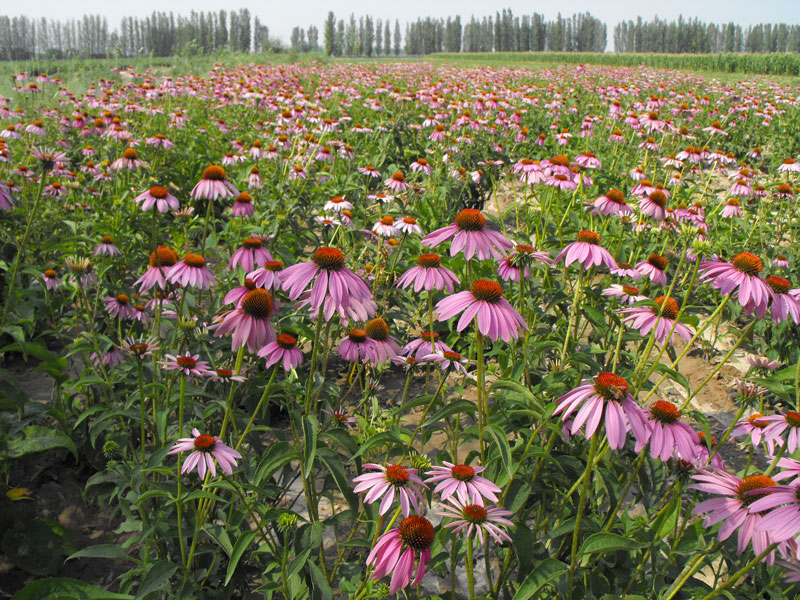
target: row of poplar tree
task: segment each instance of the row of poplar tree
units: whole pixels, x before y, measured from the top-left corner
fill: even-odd
[[[577,14],[548,21],[540,14],[514,15],[509,8],[495,14],[463,21],[460,16],[441,18],[419,18],[401,28],[400,22],[366,16],[337,19],[333,12],[329,12],[322,28],[322,48],[318,26],[296,27],[291,32],[290,48],[298,52],[323,50],[329,56],[353,56],[422,55],[439,52],[546,51],[604,52],[607,45],[607,25],[589,13]],[[26,60],[34,58],[169,56],[184,54],[209,54],[222,51],[243,52],[280,51],[284,49],[280,41],[269,37],[269,27],[245,9],[234,11],[193,11],[187,16],[157,11],[146,17],[124,17],[116,29],[110,28],[105,17],[95,14],[64,21],[54,19],[0,16],[0,60]],[[643,21],[642,17],[616,24],[612,35],[614,50],[620,52],[707,53],[730,52],[800,52],[800,26],[785,24],[759,24],[745,28],[734,23],[718,24],[689,19]]]

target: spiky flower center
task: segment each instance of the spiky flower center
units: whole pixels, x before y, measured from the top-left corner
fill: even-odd
[[[169,267],[175,265],[178,261],[178,255],[172,250],[166,247],[160,247],[150,255],[149,264],[152,267]]]
[[[183,261],[187,266],[195,268],[203,268],[205,265],[205,259],[200,255],[192,253],[188,253],[183,257]]]
[[[288,350],[296,347],[297,340],[294,336],[287,334],[279,334],[276,341],[279,346],[284,349]]]
[[[247,292],[243,298],[241,304],[242,310],[247,314],[255,318],[261,319],[265,319],[269,317],[273,310],[273,303],[271,294],[266,290],[258,288]]]
[[[206,180],[217,181],[222,181],[226,179],[226,174],[225,170],[221,166],[215,165],[210,165],[203,170],[202,175],[202,179]]]
[[[441,266],[441,259],[438,255],[430,254],[422,254],[418,259],[418,265],[424,268],[435,268]]]
[[[623,399],[629,388],[628,382],[623,378],[615,374],[607,372],[603,372],[596,377],[594,385],[595,391],[607,401],[619,401]]]
[[[416,225],[417,223],[416,219],[412,217],[403,217],[402,220],[405,224],[412,225]]]
[[[330,247],[321,247],[312,254],[312,261],[319,267],[331,271],[338,271],[343,268],[344,268],[345,260],[344,254],[338,249]]]
[[[596,232],[585,230],[582,231],[580,231],[576,237],[576,242],[588,243],[594,245],[600,245],[600,236]]]
[[[409,480],[409,473],[405,468],[399,465],[389,465],[386,469],[385,473],[386,481],[393,486],[405,486]]]
[[[650,405],[650,416],[654,419],[665,425],[676,423],[680,418],[681,414],[677,407],[671,402],[663,400],[659,400]]]
[[[744,504],[749,505],[757,500],[766,496],[766,493],[758,494],[747,493],[756,490],[771,488],[778,484],[771,478],[762,474],[755,474],[743,478],[738,485],[737,496]]]
[[[775,294],[786,294],[790,291],[791,283],[787,280],[780,277],[771,275],[771,276],[766,277],[766,281]]]
[[[756,276],[763,270],[763,263],[760,258],[748,252],[742,252],[734,257],[731,263],[736,269],[748,275]]]
[[[413,550],[421,552],[430,548],[433,542],[434,536],[434,529],[431,523],[426,518],[416,515],[412,515],[403,519],[398,527],[401,540],[405,545]]]
[[[792,189],[790,185],[786,184],[781,184],[776,188],[777,193],[782,194],[790,194],[792,193]]]
[[[386,341],[389,337],[389,327],[385,320],[379,317],[377,317],[365,323],[365,330],[368,337],[373,340],[380,341]]]
[[[474,209],[464,209],[459,212],[454,221],[455,225],[460,229],[466,231],[480,231],[486,226],[486,220],[481,211]]]
[[[154,186],[150,188],[149,193],[151,196],[157,199],[165,199],[168,195],[168,190],[161,186]]]
[[[795,160],[792,158],[788,158],[783,160],[783,164],[785,164],[790,165],[795,164]]]
[[[665,258],[658,254],[653,254],[648,257],[647,262],[652,266],[656,268],[660,271],[664,271],[667,265],[667,262]]]
[[[267,261],[263,264],[265,269],[273,272],[281,271],[283,268],[283,263],[280,261]]]
[[[660,309],[660,313],[662,317],[670,319],[676,319],[679,312],[679,307],[677,301],[672,298],[667,299],[666,296],[661,296],[655,299],[655,302]],[[656,314],[658,314],[655,310]]]
[[[252,203],[252,197],[249,193],[245,192],[241,192],[237,197],[235,201],[238,203],[248,204]]]
[[[784,416],[787,423],[790,427],[796,428],[800,428],[800,412],[787,411]]]
[[[55,270],[51,269],[48,269],[44,271],[44,275],[48,278],[55,278],[57,275]]]
[[[121,305],[128,305],[129,303],[129,298],[127,295],[123,294],[117,294],[116,299],[117,303]]]
[[[393,217],[387,215],[381,218],[380,221],[381,224],[387,226],[392,226],[394,225],[394,221]]]
[[[417,164],[422,166],[426,166],[428,165],[428,161],[427,160],[423,158],[420,158],[416,160]]]
[[[740,203],[738,199],[736,198],[732,198],[728,199],[727,204],[729,206],[739,207]]]
[[[623,194],[620,190],[614,189],[610,189],[606,194],[606,198],[618,204],[625,205],[627,204]]]
[[[765,428],[769,425],[768,421],[763,420],[763,415],[759,413],[755,413],[749,417],[748,420],[751,426],[761,429]]]
[[[233,375],[233,371],[230,369],[222,368],[218,368],[216,371],[217,376],[222,377],[229,377]]]
[[[474,298],[479,301],[484,301],[493,304],[498,303],[503,296],[503,292],[502,288],[497,282],[483,279],[479,279],[472,284],[471,288],[471,292]]]
[[[448,360],[453,361],[459,361],[462,359],[462,355],[459,353],[451,351],[444,351],[443,353],[443,357]]]
[[[177,364],[181,367],[190,369],[195,367],[197,362],[193,357],[189,356],[180,356],[176,358]]]
[[[246,238],[243,242],[243,247],[247,249],[260,249],[263,245],[263,240],[259,238]]]
[[[557,166],[568,167],[570,166],[570,162],[569,158],[563,155],[554,155],[549,161],[551,165]]]
[[[637,288],[632,286],[627,286],[623,285],[622,288],[623,293],[627,295],[632,296],[638,295],[641,291]]]
[[[475,471],[470,465],[459,464],[455,465],[451,468],[451,473],[452,477],[460,481],[467,482],[471,481],[475,475]]]
[[[617,262],[617,267],[620,269],[631,269],[633,268],[631,264],[630,263],[622,262]]]
[[[403,173],[398,171],[393,174],[391,178],[394,181],[403,183],[405,179],[405,177]]]
[[[662,208],[666,207],[667,198],[664,192],[657,189],[650,193],[649,196],[650,201]]]
[[[136,150],[132,148],[126,148],[123,153],[123,157],[128,160],[135,160],[138,158],[138,154]]]
[[[216,443],[215,437],[207,434],[202,435],[198,436],[194,439],[194,446],[197,451],[206,452],[212,451]]]
[[[474,504],[471,504],[464,507],[462,511],[463,519],[473,524],[481,524],[485,522],[487,518],[487,510],[482,506]]]
[[[365,330],[359,329],[353,329],[348,333],[348,337],[350,341],[356,344],[360,344],[365,342],[367,338],[367,334]]]

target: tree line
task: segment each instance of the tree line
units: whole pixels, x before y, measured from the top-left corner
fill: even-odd
[[[442,18],[418,18],[401,26],[399,20],[384,20],[367,15],[338,18],[330,11],[321,30],[315,25],[293,27],[289,41],[291,50],[298,52],[321,51],[330,56],[354,56],[424,55],[437,52],[500,52],[504,51],[603,52],[607,47],[608,29],[605,23],[588,13],[576,14],[547,21],[540,13],[514,15],[509,8],[494,14],[462,20],[461,16]],[[88,15],[64,21],[54,19],[0,16],[0,60],[28,60],[36,58],[170,56],[185,54],[210,54],[222,51],[241,52],[283,51],[284,47],[280,41],[270,37],[268,26],[246,9],[192,12],[188,16],[156,11],[146,17],[124,17],[116,29],[110,27],[106,18],[100,15]],[[680,17],[672,22],[656,18],[647,22],[640,18],[616,24],[612,37],[615,52],[704,53],[731,53],[800,52],[800,26],[785,24],[761,24],[743,27],[734,23],[718,24]]]

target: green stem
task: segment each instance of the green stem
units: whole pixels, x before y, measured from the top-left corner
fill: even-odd
[[[769,554],[774,551],[778,545],[777,543],[773,543],[728,579],[722,586],[712,591],[700,600],[709,600],[719,595],[724,591],[735,585],[742,577]]]
[[[573,590],[574,576],[577,565],[577,554],[580,535],[580,527],[587,497],[591,482],[591,472],[594,459],[597,449],[599,441],[599,434],[592,437],[586,469],[584,473],[583,484],[577,512],[572,541],[568,588],[568,598],[571,600],[573,596]]]
[[[322,319],[323,311],[321,307],[317,315],[317,322],[314,336],[311,360],[309,370],[304,409],[304,414],[308,415],[310,413],[311,405],[313,382],[318,354],[318,350],[323,318]]]
[[[474,600],[475,596],[474,589],[473,557],[473,540],[471,536],[467,536],[467,559],[465,564],[466,570],[469,598],[470,600]]]
[[[276,363],[273,368],[270,378],[261,396],[257,405],[254,410],[234,449],[238,451],[253,423],[258,413],[260,408],[265,400],[271,387],[277,372],[278,364]]]
[[[578,312],[585,271],[581,270],[575,287],[571,313],[569,316],[568,326],[561,352],[561,365],[563,365],[568,349],[571,336],[573,331],[577,326]]]
[[[227,401],[226,410],[220,432],[219,437],[220,439],[224,439],[228,422],[231,417],[234,394],[238,383],[234,380],[231,381],[231,386]],[[243,345],[238,348],[234,369],[234,375],[240,375],[244,354],[245,346]]]

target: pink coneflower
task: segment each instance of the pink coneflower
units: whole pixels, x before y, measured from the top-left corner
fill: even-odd
[[[647,261],[643,261],[637,264],[635,268],[644,276],[648,277],[653,282],[658,285],[666,285],[667,281],[665,270],[667,266],[667,261],[661,255],[653,254],[648,257]]]
[[[25,133],[41,137],[46,137],[47,133],[43,126],[42,120],[36,120],[25,128]]]
[[[727,295],[737,291],[737,301],[745,310],[749,314],[755,311],[759,318],[763,317],[773,296],[772,290],[768,284],[757,275],[763,270],[763,263],[760,258],[748,252],[742,252],[734,257],[730,263],[722,261],[707,261],[700,265],[701,277],[704,281],[713,280],[712,288],[719,289],[722,295]]]
[[[472,284],[470,290],[460,292],[445,298],[437,303],[436,308],[438,315],[438,320],[445,321],[461,313],[457,326],[459,332],[466,328],[474,318],[477,318],[477,325],[480,333],[494,341],[500,338],[507,342],[518,337],[520,330],[529,328],[521,316],[503,296],[502,287],[496,282],[483,279],[479,279]]]
[[[430,521],[418,515],[405,517],[396,528],[392,528],[381,536],[367,558],[367,566],[373,566],[375,570],[371,578],[376,581],[387,575],[392,574],[389,593],[394,594],[411,584],[418,585],[425,574],[425,567],[431,558],[430,548],[433,542],[435,533]]]
[[[388,215],[383,217],[373,225],[372,230],[374,233],[382,237],[390,238],[394,238],[398,236],[399,232],[395,224],[394,218]]]
[[[159,133],[154,136],[145,140],[146,145],[152,146],[158,148],[170,149],[174,147],[174,143],[167,139],[165,135]]]
[[[392,357],[400,354],[401,350],[398,344],[391,336],[387,322],[383,318],[377,317],[365,323],[364,330],[368,339],[367,353],[373,366],[384,364]]]
[[[478,474],[486,470],[479,466],[475,467],[463,464],[455,464],[444,461],[442,466],[434,466],[425,474],[429,476],[425,481],[429,483],[439,482],[432,492],[441,494],[441,501],[446,500],[452,496],[456,496],[463,504],[470,503],[480,506],[484,506],[484,498],[493,502],[498,502],[497,494],[501,493],[501,489],[487,479]]]
[[[463,531],[466,537],[472,536],[474,531],[481,545],[485,545],[491,536],[498,544],[502,544],[506,541],[512,542],[511,538],[500,526],[513,527],[513,523],[505,517],[512,515],[510,511],[494,506],[485,506],[481,503],[468,503],[451,497],[448,504],[442,505],[443,511],[437,515],[453,520],[444,526],[456,533]]]
[[[233,381],[241,383],[247,380],[246,376],[242,375],[236,375],[233,370],[225,368],[217,368],[216,370],[210,371],[209,376],[210,380],[216,382],[228,383]],[[244,369],[240,369],[240,373],[244,373]]]
[[[161,213],[165,213],[169,210],[179,210],[180,206],[179,202],[175,197],[170,194],[166,188],[159,186],[154,186],[137,196],[134,200],[137,204],[141,204],[142,211],[147,211],[154,207]]]
[[[368,196],[368,200],[375,202],[375,201],[380,202],[383,204],[387,204],[394,200],[395,197],[393,196],[381,193],[375,193],[377,194],[372,194]]]
[[[655,338],[660,344],[664,344],[668,335],[676,321],[679,311],[678,302],[672,298],[667,299],[664,295],[655,299],[656,307],[634,307],[621,310],[619,314],[624,315],[622,323],[630,323],[631,327],[639,331],[640,335],[645,336],[655,327]],[[691,330],[685,324],[678,322],[668,341],[671,344],[676,334],[688,342],[692,336]]]
[[[192,355],[188,354],[177,356],[169,354],[164,355],[167,360],[160,361],[159,364],[167,370],[176,370],[182,373],[186,376],[193,375],[197,377],[204,377],[208,376],[210,371],[208,362],[198,360],[200,355]]]
[[[344,210],[353,210],[353,205],[348,201],[344,198],[340,196],[335,196],[325,203],[323,210],[331,212],[340,213]]]
[[[731,195],[742,197],[748,197],[753,194],[753,190],[748,184],[747,179],[739,178],[732,186],[730,192]]]
[[[642,213],[658,221],[663,220],[666,215],[666,211],[665,208],[667,200],[666,194],[662,190],[656,189],[654,191],[650,192],[648,196],[642,198],[639,202],[639,207]]]
[[[635,212],[627,203],[622,192],[615,189],[611,189],[603,196],[599,197],[589,205],[593,208],[593,214],[598,214],[606,216],[611,215],[631,215]]]
[[[78,283],[84,290],[98,283],[98,279],[90,260],[86,258],[69,257],[64,260],[71,273],[67,281],[70,283]]]
[[[215,458],[224,472],[230,476],[233,472],[233,468],[237,466],[236,460],[243,457],[237,451],[225,445],[218,437],[206,434],[201,434],[195,427],[192,431],[193,438],[180,438],[167,454],[173,454],[192,451],[190,455],[183,463],[181,470],[181,474],[190,473],[196,466],[200,479],[205,478],[207,469],[212,477],[216,477]]]
[[[262,358],[266,358],[266,367],[270,367],[275,364],[281,362],[284,370],[287,372],[298,367],[302,362],[303,358],[303,354],[297,346],[297,338],[288,334],[283,333],[278,335],[275,341],[270,342],[258,351],[258,356]]]
[[[224,305],[233,304],[237,306],[247,293],[261,286],[257,286],[255,282],[250,278],[246,278],[243,285],[232,288],[224,297],[222,303]]]
[[[196,287],[202,289],[208,289],[215,284],[215,276],[207,269],[205,259],[200,255],[192,253],[187,253],[180,262],[169,268],[166,274],[166,281],[184,287]]]
[[[711,468],[723,470],[725,469],[723,458],[716,448],[717,442],[715,437],[711,436],[711,440],[710,447],[706,442],[706,437],[704,431],[696,432],[700,441],[697,447],[697,455],[693,462],[696,467],[701,468],[707,467],[710,461]],[[711,458],[711,452],[715,453]]]
[[[775,259],[772,262],[772,266],[776,268],[789,268],[789,263],[786,255],[777,255]]]
[[[220,336],[233,331],[232,342],[232,350],[236,350],[241,347],[246,345],[250,352],[254,353],[276,338],[275,332],[270,323],[270,318],[274,308],[272,296],[268,291],[260,288],[256,288],[247,292],[236,307],[221,316],[222,321],[215,326],[215,335]]]
[[[64,285],[62,281],[58,276],[55,270],[51,269],[46,269],[42,274],[43,281],[46,288],[49,291],[60,288]]]
[[[455,285],[459,285],[460,281],[453,272],[441,265],[441,259],[438,255],[430,254],[425,254],[418,257],[417,266],[408,269],[397,281],[396,286],[406,289],[413,284],[415,293],[423,290],[428,291],[435,289],[439,290],[446,289],[449,293],[453,293]]]
[[[562,420],[566,420],[571,413],[580,407],[572,424],[571,432],[574,436],[586,422],[585,438],[589,439],[594,435],[604,415],[605,419],[606,433],[611,449],[618,449],[624,446],[628,430],[632,430],[637,442],[637,447],[644,447],[648,440],[650,434],[645,414],[628,390],[629,386],[625,379],[608,372],[599,374],[594,380],[584,380],[581,385],[558,399],[558,406],[553,414],[561,414]]]
[[[335,312],[343,318],[359,318],[364,321],[366,316],[374,316],[376,307],[372,298],[370,289],[363,280],[345,266],[345,256],[340,250],[330,247],[321,247],[312,254],[311,261],[290,266],[283,271],[281,277],[281,288],[289,293],[290,299],[296,300],[313,280],[308,301],[310,308],[315,315],[322,310],[325,319],[329,321]]]
[[[800,173],[800,164],[792,158],[788,158],[783,160],[782,164],[777,169],[779,173]]]
[[[432,362],[438,363],[442,371],[447,371],[451,369],[456,371],[460,371],[463,375],[474,378],[473,376],[469,376],[466,367],[469,364],[467,358],[458,353],[451,350],[437,350],[437,352],[431,354],[427,354],[421,357],[419,363]]]
[[[121,345],[122,349],[139,359],[143,358],[150,355],[161,348],[156,337],[151,336],[146,338],[139,338],[127,337]]]
[[[615,267],[610,269],[610,274],[620,277],[625,277],[637,280],[641,278],[642,274],[637,270],[629,263],[623,262],[617,262]]]
[[[744,214],[741,208],[739,200],[735,198],[729,198],[726,203],[726,206],[722,210],[720,214],[722,218],[735,218],[740,217]]]
[[[280,261],[270,260],[265,262],[263,267],[255,270],[247,274],[247,278],[252,279],[256,286],[269,290],[280,288],[283,269],[283,263]]]
[[[621,303],[631,305],[647,299],[647,297],[640,294],[640,290],[635,287],[616,284],[612,284],[609,288],[605,288],[600,295],[614,297],[618,298]]]
[[[693,429],[684,423],[680,422],[681,413],[675,405],[668,401],[658,400],[648,407],[650,419],[648,423],[651,431],[650,440],[650,454],[652,458],[660,458],[661,462],[666,462],[678,452],[683,459],[692,462],[697,458],[697,447],[700,442],[699,437]]]
[[[782,458],[778,461],[777,466],[782,469],[782,470],[773,477],[777,481],[789,478],[793,478],[800,477],[800,461],[789,458]]]
[[[202,173],[202,178],[194,187],[191,192],[192,199],[204,199],[213,200],[229,198],[237,196],[239,192],[234,185],[227,180],[227,176],[225,170],[220,166],[212,165],[205,168]]]
[[[784,440],[780,437],[774,438],[768,437],[764,435],[765,430],[771,423],[764,420],[764,416],[759,413],[755,413],[748,418],[736,423],[731,433],[731,438],[735,439],[744,436],[749,435],[753,448],[757,447],[763,439],[770,456],[774,455],[774,450],[775,444],[782,445]]]
[[[118,294],[117,296],[111,297],[107,297],[103,300],[106,306],[106,311],[114,318],[119,318],[123,320],[133,319],[134,315],[134,309],[130,304],[130,300],[128,296],[124,294]]]
[[[626,138],[624,137],[623,132],[619,129],[614,129],[608,138],[608,142],[609,141],[616,144],[623,144],[626,142]]]
[[[139,286],[139,291],[143,293],[149,290],[156,285],[161,289],[166,289],[166,276],[170,268],[174,266],[178,261],[178,255],[172,250],[166,247],[158,247],[157,251],[152,252],[150,256],[148,270],[133,284]]]
[[[42,194],[42,196],[49,197],[61,198],[69,194],[69,190],[59,182],[55,181],[44,187]]]
[[[420,158],[415,161],[411,163],[410,167],[413,172],[420,172],[426,175],[430,175],[432,171],[431,167],[427,160],[423,158]]]
[[[775,441],[782,440],[784,435],[788,430],[786,437],[787,448],[790,453],[794,453],[797,448],[800,447],[800,412],[788,411],[782,414],[778,414],[762,417],[762,420],[768,424],[764,431],[764,435],[766,439]]]
[[[248,180],[248,187],[251,189],[261,189],[263,185],[260,175],[260,172],[257,166],[252,166],[250,172]]]
[[[755,531],[766,533],[770,542],[783,542],[794,538],[800,531],[800,480],[796,480],[787,485],[773,485],[763,494],[752,495],[753,500],[749,507],[750,513],[763,513],[759,522],[755,526]]]
[[[480,211],[475,209],[462,209],[456,217],[452,225],[441,228],[425,236],[422,241],[423,246],[434,247],[452,238],[450,253],[451,257],[463,250],[465,259],[469,260],[475,255],[480,261],[492,258],[499,260],[505,256],[505,250],[513,247],[513,243],[501,234],[486,227],[486,219]]]
[[[779,369],[783,363],[762,356],[748,355],[746,358],[748,363],[755,368],[770,371]]]
[[[584,230],[578,233],[576,237],[576,241],[566,246],[559,254],[556,258],[556,262],[565,259],[565,266],[568,267],[574,262],[578,262],[587,270],[594,266],[606,265],[607,267],[612,268],[616,266],[613,256],[605,249],[600,244],[600,237],[596,232]]]
[[[110,169],[114,171],[133,170],[140,168],[146,164],[139,158],[136,149],[128,147],[123,152],[123,156],[112,163],[111,162]]]
[[[352,363],[369,361],[370,357],[370,350],[371,342],[368,340],[366,331],[362,329],[352,329],[340,343],[337,350],[339,355],[347,361]]]
[[[254,216],[254,208],[251,195],[246,192],[241,192],[236,197],[232,209],[232,216],[236,217],[249,218]]]
[[[405,216],[395,222],[395,226],[399,232],[408,235],[414,234],[418,235],[422,235],[423,231],[414,217]]]
[[[577,189],[578,185],[578,181],[574,176],[560,173],[556,173],[544,181],[545,185],[553,187],[560,190],[569,191]]]
[[[416,361],[421,362],[426,355],[433,353],[439,353],[447,351],[452,351],[451,348],[439,340],[439,334],[433,332],[433,344],[431,341],[431,332],[428,331],[421,334],[417,339],[413,340],[404,346],[401,351],[401,356],[411,357],[413,355]]]
[[[405,180],[403,173],[398,171],[396,172],[389,178],[384,181],[384,184],[388,187],[395,193],[399,193],[411,187]]]
[[[357,168],[358,172],[369,177],[376,178],[380,178],[381,176],[380,172],[372,166],[368,165],[366,166]]]
[[[790,185],[786,184],[780,184],[775,188],[774,193],[776,198],[786,199],[790,199],[794,197],[793,189]]]
[[[353,482],[358,484],[354,489],[355,493],[367,492],[364,498],[364,503],[369,504],[374,502],[383,497],[379,509],[379,515],[387,514],[392,505],[395,495],[399,496],[403,516],[407,518],[412,507],[418,512],[426,503],[422,490],[429,487],[417,476],[417,469],[403,467],[399,465],[389,464],[385,466],[373,463],[365,463],[363,469],[377,472],[363,474],[354,478]]]
[[[768,548],[772,541],[767,533],[760,531],[760,525],[763,521],[764,516],[755,513],[754,508],[758,500],[765,497],[766,491],[776,486],[776,482],[766,475],[756,474],[740,479],[722,470],[700,471],[692,476],[698,483],[691,485],[690,488],[721,496],[700,503],[692,510],[693,514],[708,513],[703,522],[703,527],[709,527],[724,520],[718,534],[719,541],[725,541],[738,529],[738,541],[737,552],[740,554],[752,543],[754,553],[759,554]],[[771,563],[771,553],[767,562]],[[763,490],[760,494],[752,492]]]
[[[263,264],[268,261],[273,261],[272,257],[265,247],[263,247],[263,239],[258,237],[245,238],[242,245],[232,256],[229,262],[229,268],[234,269],[238,266],[242,267],[246,272],[253,271],[256,264]]]
[[[94,248],[93,253],[96,256],[102,255],[111,256],[116,256],[121,255],[121,251],[114,245],[112,236],[105,235],[101,238],[101,242]]]
[[[789,319],[791,317],[795,324],[800,323],[800,302],[797,300],[800,295],[800,290],[792,290],[790,282],[786,279],[772,275],[766,277],[765,281],[772,290],[773,296],[770,306],[770,310],[773,320],[776,324]]]

